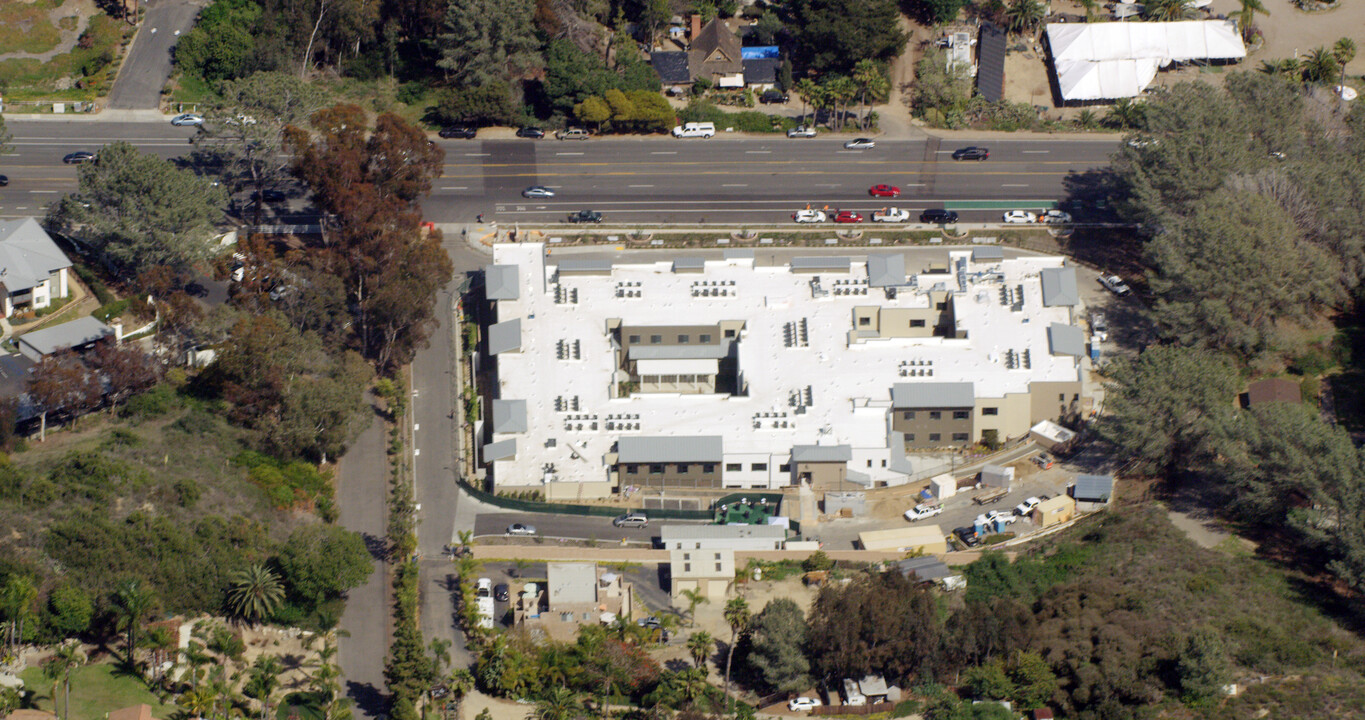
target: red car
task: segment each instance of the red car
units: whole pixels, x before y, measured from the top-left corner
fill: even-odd
[[[894,198],[900,196],[900,191],[899,187],[885,184],[881,184],[870,187],[869,194],[874,197],[889,197]]]
[[[863,222],[863,217],[858,213],[851,211],[840,211],[834,216],[833,221],[836,223],[859,223]]]

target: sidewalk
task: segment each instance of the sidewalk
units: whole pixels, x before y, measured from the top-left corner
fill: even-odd
[[[159,110],[145,109],[106,109],[88,113],[20,113],[6,112],[2,115],[7,122],[53,121],[82,122],[168,122],[171,115],[162,114]]]

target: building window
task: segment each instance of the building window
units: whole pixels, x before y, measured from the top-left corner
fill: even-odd
[[[903,420],[911,420],[915,419],[915,411],[903,411]]]
[[[1065,394],[1063,393],[1064,394],[1059,394],[1059,402],[1065,402]]]
[[[651,464],[649,467],[650,474],[655,475],[660,475],[664,473],[664,468],[662,464]]]
[[[871,318],[869,317],[859,317],[859,327],[870,327]]]
[[[724,335],[727,339],[735,337],[735,330],[731,329],[724,330]]]
[[[925,320],[921,319],[911,319],[909,325],[912,328],[922,328],[926,326]]]
[[[684,553],[683,558],[685,561],[690,560],[690,553]]]
[[[936,304],[936,309],[940,311],[946,310],[947,302],[940,302]]]
[[[703,474],[713,474],[715,471],[715,464],[703,464]]]
[[[691,564],[689,563],[685,563],[684,566],[684,572],[686,573],[690,573],[691,571]]]
[[[738,472],[742,471],[742,463],[726,463],[726,472]]]
[[[629,342],[633,344],[640,343],[641,339],[641,335],[629,335]]]
[[[941,411],[930,411],[929,415],[931,420],[941,420]]]
[[[690,335],[684,334],[679,334],[678,337],[678,344],[690,344]]]
[[[964,442],[968,441],[968,433],[954,433],[952,436],[953,441],[958,442]]]
[[[650,344],[662,344],[662,335],[650,335]]]
[[[703,344],[710,344],[712,341],[712,335],[708,334],[699,334],[699,342]]]
[[[868,459],[867,461],[867,465],[868,469],[873,467],[873,463],[872,459]]]
[[[887,460],[883,459],[882,461],[881,459],[881,467],[886,469],[887,465]]]
[[[905,440],[908,442],[914,442],[915,440],[915,435],[912,433],[910,433],[905,435]]]
[[[1073,402],[1078,402],[1079,400],[1079,395],[1078,393],[1073,395]]]
[[[638,474],[638,465],[632,464],[626,466],[626,473],[629,475],[634,475]]]
[[[718,573],[722,572],[722,564],[720,563],[716,563],[715,566],[715,571]]]
[[[768,467],[767,463],[751,463],[751,471],[757,472],[762,471],[767,471]]]
[[[799,479],[802,481],[808,482],[812,480],[812,474],[809,472],[801,472]]]
[[[678,464],[677,467],[677,473],[686,475],[689,471],[689,465],[685,464]]]
[[[994,407],[984,407],[982,410],[982,414],[988,416],[994,416],[998,415],[998,408]]]
[[[721,553],[714,553],[714,558],[717,562],[721,561],[722,557]]]
[[[779,464],[779,472],[786,473],[791,473],[791,464]]]
[[[970,414],[968,411],[957,410],[959,411],[953,411],[953,419],[957,420],[968,419]]]
[[[939,442],[941,439],[941,435],[938,433],[931,433],[928,437],[929,442]]]

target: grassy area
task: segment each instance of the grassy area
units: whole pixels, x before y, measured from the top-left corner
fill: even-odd
[[[28,4],[11,0],[0,0],[0,47],[9,52],[43,53],[53,49],[60,40],[60,32],[51,22],[48,17],[50,9],[43,3]]]
[[[93,100],[109,87],[116,72],[120,46],[126,42],[132,31],[132,27],[102,14],[93,17],[78,46],[68,53],[58,55],[46,64],[33,59],[13,59],[0,61],[0,86],[6,87],[6,100],[12,102],[40,99],[49,100]],[[75,87],[64,90],[56,89],[63,78],[75,79]]]
[[[73,673],[71,684],[71,720],[101,720],[111,711],[144,703],[150,705],[154,717],[169,718],[180,710],[174,705],[162,703],[155,694],[149,691],[141,680],[123,673],[113,664],[103,663],[81,667]],[[33,667],[24,671],[20,676],[27,687],[35,691],[35,707],[40,710],[54,711],[52,692],[52,681],[45,677],[40,667]],[[65,699],[60,684],[57,691],[58,699]]]

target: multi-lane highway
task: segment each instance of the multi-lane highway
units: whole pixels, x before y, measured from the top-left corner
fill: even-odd
[[[870,150],[844,150],[841,138],[793,139],[751,136],[690,140],[666,138],[603,138],[580,142],[510,139],[438,140],[447,152],[443,170],[424,206],[429,221],[465,223],[481,213],[488,219],[531,223],[562,222],[569,212],[587,208],[603,212],[608,223],[763,223],[789,221],[790,213],[807,205],[868,212],[891,205],[917,211],[942,206],[958,210],[966,221],[995,220],[1002,208],[1036,209],[1066,196],[1066,179],[1106,167],[1117,142],[1111,139],[1008,139],[976,144],[990,146],[991,158],[982,162],[951,160],[951,151],[965,144],[932,139],[881,141]],[[10,186],[0,189],[0,218],[41,214],[46,205],[75,187],[75,167],[61,164],[62,157],[73,150],[94,150],[121,139],[165,158],[188,156],[195,128],[175,128],[166,123],[79,121],[11,121],[15,153],[0,157],[0,173],[10,176]],[[881,183],[899,186],[903,194],[897,199],[869,198],[868,187]],[[520,192],[531,185],[551,186],[557,197],[543,200],[523,200]],[[306,198],[294,198],[289,209],[306,212]]]

